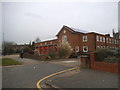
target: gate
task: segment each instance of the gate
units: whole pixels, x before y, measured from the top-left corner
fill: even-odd
[[[81,55],[81,68],[90,68],[90,59],[89,55]]]

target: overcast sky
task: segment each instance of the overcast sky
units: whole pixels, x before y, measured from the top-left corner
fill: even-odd
[[[55,38],[55,36],[59,31],[62,27],[64,25],[71,27],[72,27],[85,30],[88,31],[93,31],[98,32],[104,34],[108,33],[112,34],[112,30],[114,27],[116,32],[117,31],[118,25],[118,3],[116,2],[3,2],[2,5],[2,29],[4,33],[4,36],[5,40],[9,41],[13,41],[19,44],[30,43],[28,42],[35,40],[37,36],[38,37],[42,40],[46,40]]]

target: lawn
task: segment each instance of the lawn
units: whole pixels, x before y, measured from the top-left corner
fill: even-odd
[[[12,59],[8,58],[2,58],[2,67],[3,66],[16,65],[21,65],[21,63]],[[1,62],[1,59],[0,61]],[[1,63],[0,63],[0,64],[1,64]]]

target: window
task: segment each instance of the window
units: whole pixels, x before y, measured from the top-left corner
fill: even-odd
[[[64,30],[64,35],[66,32],[66,30]]]
[[[100,48],[100,46],[97,46],[97,48]]]
[[[97,35],[96,40],[99,41],[99,36],[98,37]]]
[[[108,38],[106,38],[106,43],[108,43]]]
[[[115,43],[116,45],[116,41],[115,39]]]
[[[87,36],[83,36],[83,42],[87,42]]]
[[[102,42],[102,37],[100,37],[100,42]]]
[[[75,49],[76,52],[79,52],[79,46],[76,46]]]
[[[111,43],[114,44],[114,40],[112,39],[111,38]]]
[[[87,46],[83,46],[83,52],[88,52],[88,47]]]
[[[62,41],[63,43],[67,42],[67,36],[65,35],[62,36]]]
[[[109,39],[109,43],[111,43],[111,39]]]
[[[103,37],[103,42],[105,42],[105,37]]]

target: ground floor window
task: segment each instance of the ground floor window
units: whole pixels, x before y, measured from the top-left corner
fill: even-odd
[[[83,52],[88,52],[88,46],[83,46]]]
[[[76,46],[75,49],[76,52],[79,52],[79,46]]]

